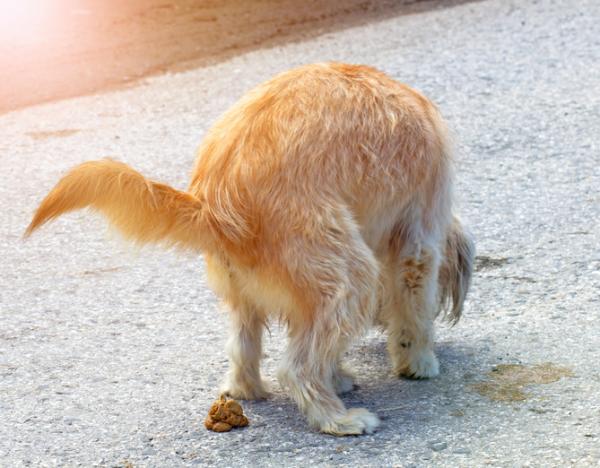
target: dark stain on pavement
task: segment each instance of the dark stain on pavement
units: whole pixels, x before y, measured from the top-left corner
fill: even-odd
[[[484,270],[497,268],[501,267],[509,262],[509,258],[503,257],[494,258],[489,256],[482,255],[475,258],[475,271],[480,271]]]

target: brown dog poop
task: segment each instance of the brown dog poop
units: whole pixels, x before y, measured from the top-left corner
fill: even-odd
[[[249,423],[248,419],[244,416],[242,407],[236,400],[229,398],[223,393],[212,405],[208,415],[204,422],[206,429],[218,432],[225,432],[229,431],[234,427],[246,427]]]

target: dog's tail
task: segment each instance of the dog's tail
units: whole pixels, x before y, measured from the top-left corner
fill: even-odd
[[[193,196],[170,187],[147,179],[126,164],[107,159],[106,160],[86,162],[74,168],[62,178],[41,203],[25,233],[25,238],[45,223],[73,210],[89,207],[102,213],[112,226],[116,227],[126,238],[140,244],[159,242],[184,249],[204,250],[208,239],[206,224],[203,219],[202,203]]]
[[[459,220],[455,217],[452,222],[447,236],[444,257],[439,273],[440,299],[440,310],[445,311],[446,318],[454,324],[460,319],[464,302],[470,286],[472,276],[475,253],[475,247],[472,238],[464,229]]]

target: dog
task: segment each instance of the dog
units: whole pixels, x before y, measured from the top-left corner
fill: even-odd
[[[370,326],[379,325],[387,331],[389,353],[395,374],[415,378],[434,378],[440,371],[434,351],[434,320],[441,311],[453,322],[459,319],[472,276],[474,243],[453,211],[453,159],[448,130],[437,108],[421,93],[368,66],[321,62],[287,71],[251,90],[218,120],[202,142],[187,193],[146,178],[127,165],[113,160],[86,162],[68,172],[41,203],[27,229],[26,237],[46,222],[72,210],[88,207],[103,214],[125,237],[138,244],[159,243],[204,254],[210,284],[229,307],[231,328],[227,349],[231,367],[222,391],[237,399],[261,399],[269,396],[260,374],[261,338],[268,321],[274,317],[286,324],[288,340],[278,377],[314,429],[336,435],[372,433],[380,423],[376,415],[363,408],[347,409],[338,395],[353,388],[353,378],[340,362],[348,346]]]

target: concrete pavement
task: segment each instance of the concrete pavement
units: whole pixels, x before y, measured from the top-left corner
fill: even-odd
[[[37,106],[0,116],[0,440],[0,466],[204,466],[330,466],[595,466],[600,464],[600,249],[600,3],[592,1],[543,1],[482,1],[400,17],[326,35],[310,41],[256,51],[207,68],[149,79],[137,88]],[[148,248],[137,252],[108,232],[102,219],[82,211],[62,218],[23,243],[20,238],[37,203],[66,169],[82,161],[112,155],[151,177],[184,189],[193,163],[195,149],[209,125],[247,89],[282,70],[304,63],[331,59],[371,64],[426,93],[439,105],[454,132],[458,151],[457,191],[463,217],[477,238],[478,270],[462,321],[454,329],[440,324],[437,349],[442,369],[441,377],[430,381],[399,380],[390,375],[384,337],[374,330],[350,350],[347,363],[356,371],[360,388],[344,398],[348,406],[366,406],[384,418],[380,431],[366,437],[336,438],[312,432],[275,379],[275,370],[284,341],[283,331],[275,324],[266,340],[265,374],[275,395],[269,401],[243,403],[252,426],[226,434],[208,433],[201,424],[227,367],[224,350],[226,318],[206,283],[201,259]]]

